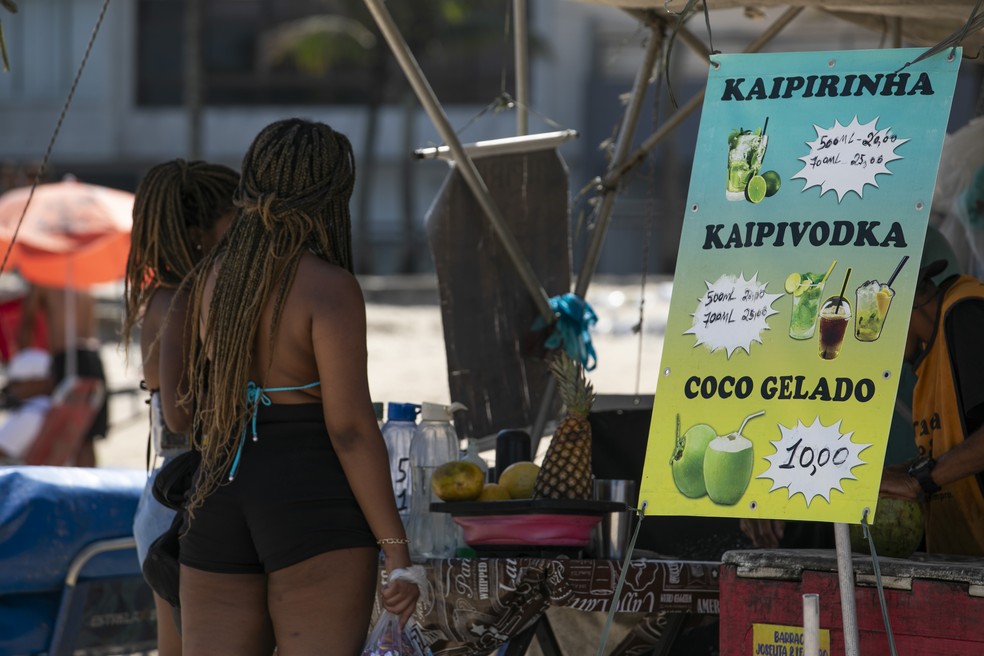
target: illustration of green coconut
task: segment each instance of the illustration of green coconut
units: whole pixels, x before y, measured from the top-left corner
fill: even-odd
[[[708,497],[717,505],[735,505],[745,493],[751,478],[754,461],[753,443],[742,435],[742,431],[750,419],[763,415],[765,411],[760,411],[745,418],[738,431],[717,437],[708,444],[704,459],[703,475]]]
[[[691,427],[681,437],[680,430],[680,418],[679,413],[676,418],[676,433],[674,451],[670,462],[673,480],[678,490],[684,495],[690,498],[699,498],[704,496],[707,492],[704,479],[704,459],[708,444],[717,436],[716,431],[710,426],[706,424],[697,424]]]

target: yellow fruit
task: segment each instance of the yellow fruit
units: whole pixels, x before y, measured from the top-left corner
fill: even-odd
[[[792,272],[787,278],[784,283],[784,288],[787,293],[794,293],[800,284],[801,280],[801,275],[796,272]]]
[[[535,463],[527,461],[521,461],[509,465],[499,476],[498,484],[506,489],[511,499],[524,499],[532,497],[533,487],[540,469]]]
[[[496,483],[487,483],[483,488],[481,493],[478,498],[479,501],[509,500],[511,497],[508,491],[502,486]]]
[[[483,490],[485,476],[480,467],[471,461],[452,461],[439,466],[434,472],[431,479],[431,486],[434,493],[444,501],[469,501],[477,499]]]

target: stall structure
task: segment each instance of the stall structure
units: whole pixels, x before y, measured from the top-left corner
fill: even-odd
[[[708,64],[712,49],[685,22],[705,5],[685,0],[570,0],[576,2],[608,6],[638,20],[650,32],[644,55],[627,100],[608,166],[593,180],[593,229],[571,291],[583,300],[597,267],[618,196],[626,176],[647,160],[649,154],[703,103],[703,90],[680,103],[678,108],[633,147],[648,87],[662,84],[668,42],[681,43]],[[807,9],[818,10],[886,34],[885,46],[896,47],[904,42],[923,46],[962,45],[966,56],[973,56],[984,47],[984,14],[973,0],[876,0],[864,3],[820,0],[764,0],[750,13],[760,18],[764,9],[782,9],[782,14],[767,24],[742,51],[749,54],[760,51]],[[441,105],[382,0],[364,0],[421,103],[444,142],[442,156],[454,165],[448,177],[473,194],[474,208],[483,215],[502,252],[502,260],[513,268],[514,288],[526,291],[528,315],[552,323],[556,318],[548,291],[556,292],[557,277],[543,282],[505,216],[501,194],[498,198],[475,164],[475,158],[484,155],[481,143],[466,148],[456,136]],[[483,334],[486,349],[523,374],[511,382],[514,393],[473,400],[473,437],[490,437],[499,429],[529,426],[535,449],[556,406],[554,380],[545,374],[538,352],[513,334],[497,343],[498,332]],[[526,0],[514,0],[514,25],[517,77],[516,100],[517,136],[527,136],[528,84]],[[460,367],[467,375],[454,370],[459,353],[449,342],[449,385],[454,399],[476,395],[475,389],[492,390],[501,374],[493,364],[481,371]],[[716,10],[744,8],[748,3],[737,0],[706,0],[710,26]],[[527,189],[530,198],[543,190]],[[471,215],[458,220],[474,220]],[[502,147],[491,143],[485,147]]]

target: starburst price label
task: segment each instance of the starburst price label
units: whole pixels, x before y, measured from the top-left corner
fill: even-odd
[[[842,126],[836,119],[832,128],[827,129],[814,125],[818,139],[807,143],[811,150],[799,159],[804,162],[803,170],[791,177],[806,180],[804,190],[817,186],[821,187],[821,196],[831,190],[835,191],[839,202],[850,191],[862,196],[865,185],[878,186],[876,176],[880,174],[891,174],[888,163],[903,158],[896,153],[896,149],[910,140],[898,136],[889,128],[877,129],[877,118],[862,125],[855,116],[847,126]]]
[[[808,507],[818,495],[829,503],[833,489],[843,492],[842,481],[856,479],[852,469],[865,464],[858,455],[871,444],[857,444],[852,441],[852,433],[841,433],[839,422],[831,426],[823,426],[818,417],[809,427],[799,422],[792,429],[780,425],[781,439],[772,442],[775,454],[764,456],[771,466],[757,478],[770,479],[774,482],[770,491],[786,488],[790,498],[797,494],[802,494]]]
[[[767,318],[779,312],[771,306],[782,294],[768,294],[767,284],[758,282],[756,274],[748,281],[742,274],[737,277],[733,275],[722,275],[713,283],[707,282],[707,291],[699,300],[698,306],[693,315],[693,326],[687,333],[697,336],[696,345],[705,344],[710,351],[725,349],[729,358],[734,351],[740,348],[750,353],[752,342],[762,343],[761,333],[769,328]]]

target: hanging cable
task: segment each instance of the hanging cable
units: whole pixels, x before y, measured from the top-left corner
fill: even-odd
[[[43,176],[55,142],[59,133],[84,69],[107,10],[110,0],[104,0],[103,4],[87,45],[65,102],[63,106],[33,182],[26,202],[16,225],[11,239],[0,265],[0,277],[4,273],[9,257],[16,242],[17,237],[36,189]]]

